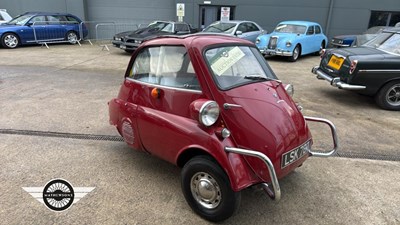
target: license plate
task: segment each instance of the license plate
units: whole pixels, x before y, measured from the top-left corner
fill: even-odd
[[[308,141],[307,143],[286,153],[282,155],[281,162],[281,168],[284,168],[295,162],[301,158],[305,155],[308,154],[308,149],[307,151],[308,145]]]
[[[126,46],[124,45],[120,45],[121,50],[122,49],[126,49]]]
[[[344,58],[335,56],[336,55],[332,55],[328,63],[328,66],[336,70],[339,70],[341,67],[344,61]]]

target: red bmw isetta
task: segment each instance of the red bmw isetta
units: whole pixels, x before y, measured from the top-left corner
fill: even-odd
[[[325,157],[334,154],[338,147],[338,143],[335,126],[329,120],[303,116],[298,105],[290,98],[294,88],[290,85],[284,85],[276,76],[254,44],[245,40],[229,36],[213,34],[195,34],[186,36],[164,36],[144,42],[133,54],[127,69],[118,97],[109,102],[110,123],[115,126],[127,144],[135,149],[147,152],[183,168],[181,174],[181,185],[186,201],[197,214],[210,221],[222,221],[231,216],[239,206],[241,190],[254,185],[260,185],[272,199],[280,200],[281,192],[278,180],[297,168],[310,156],[320,156]],[[312,137],[306,121],[323,123],[328,125],[332,134],[333,149],[321,152],[312,150]]]

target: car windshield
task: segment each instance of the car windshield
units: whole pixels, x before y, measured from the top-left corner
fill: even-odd
[[[220,22],[218,23],[212,24],[203,30],[204,32],[208,32],[225,33],[232,33],[236,25],[236,23],[224,23]]]
[[[251,83],[277,79],[275,75],[267,64],[258,50],[252,47],[244,46],[225,46],[223,47],[213,48],[206,51],[205,58],[211,69],[214,79],[221,90],[229,89]]]
[[[148,26],[148,28],[152,29],[152,28],[163,31],[167,32],[171,32],[172,34],[173,30],[173,24],[168,22],[164,22],[156,21],[157,22],[150,23]]]
[[[19,16],[9,21],[7,24],[12,25],[22,25],[26,24],[26,22],[33,16],[31,15],[21,15],[23,16]]]
[[[275,29],[274,31],[276,32],[283,33],[295,33],[304,34],[306,30],[306,26],[297,25],[289,24],[279,24]]]
[[[396,54],[400,54],[400,34],[388,32],[384,32],[365,44],[363,46],[375,48],[390,53]]]

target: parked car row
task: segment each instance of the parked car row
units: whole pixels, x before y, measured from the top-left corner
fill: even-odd
[[[6,23],[0,24],[0,38],[2,46],[6,48],[15,48],[21,45],[31,44],[36,43],[49,41],[56,42],[64,41],[73,44],[77,42],[81,37],[85,37],[88,33],[86,28],[81,19],[71,14],[65,13],[54,13],[32,12],[28,12],[14,18]]]

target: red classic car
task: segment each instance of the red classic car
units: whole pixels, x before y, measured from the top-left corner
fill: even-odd
[[[110,123],[115,126],[127,144],[135,149],[154,155],[183,168],[181,174],[181,187],[187,202],[196,213],[209,221],[222,221],[231,216],[239,206],[241,190],[254,185],[260,185],[272,199],[279,200],[281,193],[278,180],[297,168],[310,156],[330,156],[336,152],[338,145],[335,126],[328,120],[310,117],[304,117],[300,111],[301,107],[295,103],[291,97],[293,90],[292,85],[284,85],[276,76],[254,44],[243,39],[217,34],[196,34],[184,36],[167,36],[145,41],[131,57],[118,97],[109,102]],[[316,152],[311,149],[313,142],[307,121],[326,123],[332,132],[333,150]]]

